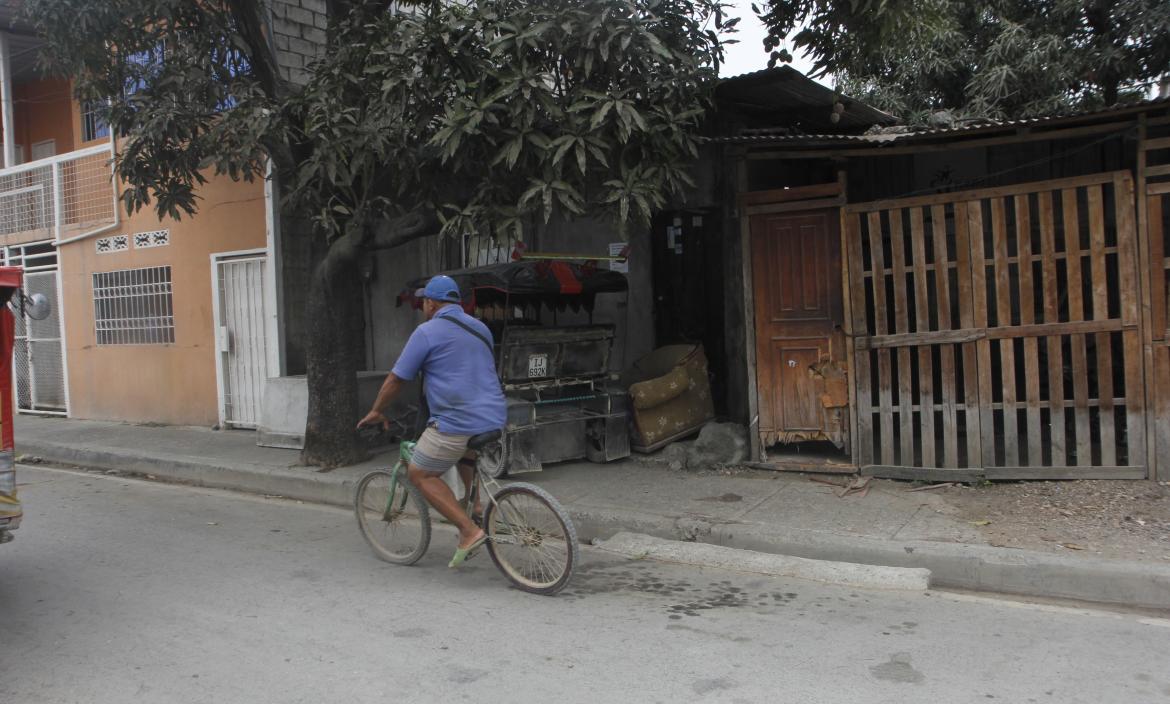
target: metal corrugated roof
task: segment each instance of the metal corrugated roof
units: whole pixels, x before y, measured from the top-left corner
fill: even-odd
[[[861,135],[823,134],[807,134],[784,127],[743,130],[740,134],[710,139],[714,143],[754,145],[771,144],[783,144],[812,147],[842,145],[860,145],[877,146],[893,142],[903,142],[951,136],[964,136],[985,132],[1033,127],[1048,127],[1070,122],[1088,121],[1117,114],[1136,113],[1165,107],[1170,109],[1170,96],[1130,104],[1030,118],[1000,121],[984,121],[977,124],[921,129],[886,127]]]
[[[716,90],[716,99],[726,105],[731,105],[740,110],[764,115],[783,116],[787,124],[800,124],[817,129],[840,129],[844,131],[862,131],[874,125],[886,125],[896,123],[896,118],[867,104],[826,87],[789,66],[780,66],[721,79]],[[845,109],[837,123],[832,123],[829,117],[836,102],[841,102]]]

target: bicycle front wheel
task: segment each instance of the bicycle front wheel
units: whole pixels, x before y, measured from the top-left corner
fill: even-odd
[[[537,594],[552,595],[562,590],[569,582],[579,558],[579,548],[574,526],[562,506],[544,490],[532,484],[516,483],[502,488],[487,505],[484,516],[484,528],[488,535],[488,551],[493,561],[509,580],[522,590]]]
[[[431,531],[428,506],[418,490],[401,471],[396,473],[386,470],[375,470],[364,476],[358,483],[354,504],[355,513],[362,536],[381,560],[402,565],[412,565],[421,558],[429,546]]]

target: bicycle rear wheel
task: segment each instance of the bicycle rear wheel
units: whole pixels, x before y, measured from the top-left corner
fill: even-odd
[[[421,558],[429,546],[431,531],[428,506],[418,490],[408,479],[404,471],[396,473],[386,470],[374,470],[359,480],[354,502],[355,513],[362,536],[381,560],[402,565],[411,565]]]
[[[522,590],[537,594],[552,595],[562,590],[569,582],[579,558],[579,549],[575,529],[567,513],[555,498],[533,484],[515,483],[501,489],[487,505],[484,514],[484,528],[488,535],[488,551],[493,561],[509,580]]]

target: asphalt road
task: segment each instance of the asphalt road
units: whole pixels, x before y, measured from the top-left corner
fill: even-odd
[[[324,507],[90,474],[20,467],[27,518],[15,541],[0,548],[0,702],[15,704],[168,702],[691,702],[1170,702],[1170,619],[935,592],[900,593],[865,591],[800,581],[623,559],[589,547],[574,585],[559,598],[536,597],[511,589],[484,554],[456,572],[444,567],[454,546],[452,533],[439,532],[427,557],[415,568],[396,567],[374,560],[347,512]]]

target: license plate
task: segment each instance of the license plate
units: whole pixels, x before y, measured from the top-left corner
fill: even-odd
[[[544,354],[538,355],[530,355],[528,367],[528,378],[536,378],[548,376],[548,355]]]

